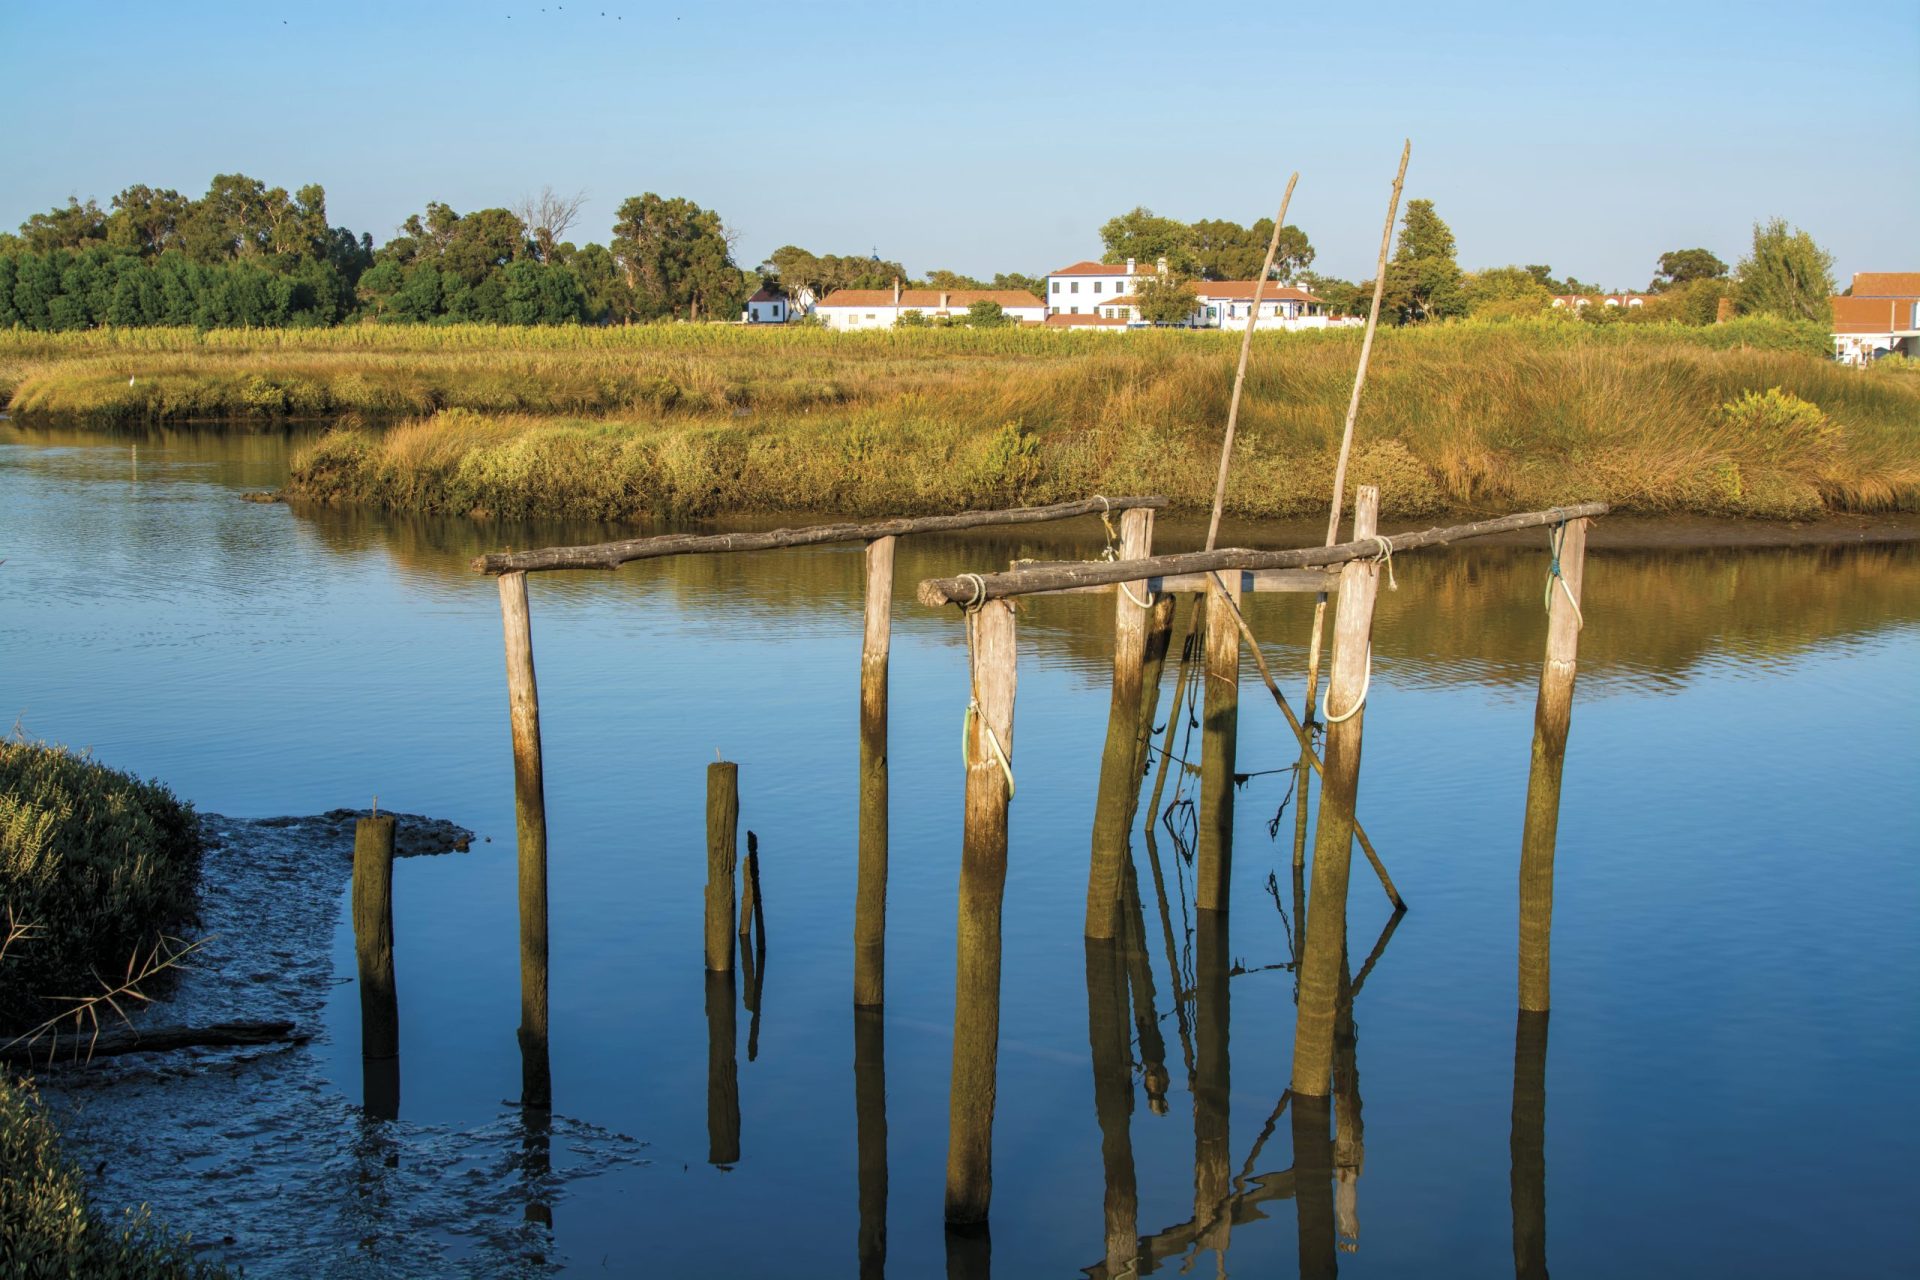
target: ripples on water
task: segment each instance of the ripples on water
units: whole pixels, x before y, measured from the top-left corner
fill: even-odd
[[[1594,554],[1561,826],[1545,1137],[1546,1253],[1557,1275],[1893,1273],[1920,1249],[1909,1200],[1916,1139],[1916,746],[1920,746],[1920,552],[1868,549]],[[0,716],[167,783],[208,811],[257,816],[381,802],[451,819],[482,833],[470,857],[402,862],[394,885],[405,1082],[399,1145],[432,1133],[349,1229],[327,1205],[362,1151],[298,1148],[268,1170],[222,1167],[222,1147],[152,1178],[159,1213],[208,1237],[241,1236],[257,1273],[302,1272],[317,1242],[341,1275],[377,1271],[452,1187],[498,1182],[491,1135],[518,1083],[512,804],[496,593],[464,565],[479,550],[609,537],[594,526],[512,528],[238,502],[284,478],[285,437],[176,433],[127,440],[0,424]],[[502,1247],[448,1246],[469,1271],[512,1273],[528,1254],[617,1274],[854,1274],[860,1236],[850,981],[860,557],[855,547],[639,563],[616,574],[546,575],[532,584],[552,841],[554,1071],[560,1123],[644,1140],[648,1157],[554,1189],[551,1227],[516,1225]],[[1513,884],[1542,633],[1543,549],[1498,547],[1424,552],[1395,561],[1401,590],[1381,595],[1360,813],[1412,905],[1355,1008],[1366,1139],[1347,1274],[1493,1275],[1513,1264]],[[992,1253],[1001,1275],[1071,1275],[1101,1259],[1104,1169],[1089,1055],[1087,966],[1078,934],[1109,657],[1104,601],[1064,596],[1022,611]],[[887,1264],[898,1277],[940,1272],[964,661],[956,619],[910,602],[917,578],[1022,557],[1097,554],[1097,522],[1011,536],[908,539],[899,549],[892,699],[892,879],[884,1059],[889,1184]],[[770,944],[756,1057],[740,1033],[741,1159],[726,1171],[706,1165],[707,1034],[699,958],[702,769],[718,749],[742,764],[743,825],[761,837]],[[1294,1007],[1285,928],[1264,883],[1287,884],[1291,809],[1276,844],[1265,830],[1291,779],[1274,774],[1240,792],[1231,952],[1231,1080],[1224,1123],[1234,1173],[1261,1142],[1250,1178],[1290,1167],[1289,1120],[1260,1142],[1287,1079]],[[1177,953],[1168,968],[1144,849],[1137,851],[1169,1081],[1164,1115],[1145,1105],[1139,1035],[1130,1042],[1131,1143],[1143,1236],[1194,1218],[1196,1109],[1170,993],[1196,981],[1181,905],[1192,877],[1161,840]],[[358,1008],[339,985],[310,1056],[319,1107],[359,1104]],[[1261,1275],[1297,1266],[1299,1206],[1272,1199],[1231,1228],[1228,1270]],[[1284,683],[1298,684],[1311,602],[1260,597],[1250,614]],[[1250,681],[1243,686],[1242,769],[1291,764],[1285,731]],[[208,1189],[252,1177],[284,1187],[278,1222]],[[1387,915],[1364,866],[1354,880],[1352,937],[1372,941]],[[332,934],[333,973],[354,972],[344,922]],[[276,1268],[273,1231],[303,1238]]]

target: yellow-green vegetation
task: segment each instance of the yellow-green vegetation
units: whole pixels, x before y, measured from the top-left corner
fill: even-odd
[[[14,1081],[0,1070],[0,1278],[26,1280],[85,1277],[100,1280],[209,1280],[229,1274],[223,1269],[195,1260],[185,1241],[154,1225],[145,1209],[112,1223],[89,1205],[80,1169],[60,1149],[58,1135],[32,1085]]]
[[[361,415],[298,459],[290,490],[297,496],[432,512],[625,518],[758,511],[911,512],[1105,492],[1155,490],[1196,508],[1207,502],[1240,338],[1226,333],[906,330],[860,334],[685,325],[598,329],[356,327],[314,332],[138,330],[0,337],[0,388],[11,386],[14,413],[128,425],[196,416]],[[1355,481],[1381,485],[1387,513],[1402,516],[1602,498],[1635,510],[1801,518],[1825,511],[1911,509],[1920,503],[1920,381],[1904,370],[1845,370],[1827,358],[1829,338],[1819,326],[1751,317],[1720,325],[1592,324],[1554,317],[1409,326],[1380,334],[1358,433]],[[1323,509],[1360,338],[1357,329],[1257,336],[1229,499],[1231,511],[1256,517]]]
[[[0,964],[0,1037],[30,1027],[70,1007],[61,997],[86,997],[101,991],[101,977],[124,975],[134,957],[149,955],[164,932],[191,916],[202,844],[197,816],[165,787],[104,766],[56,746],[15,740],[0,742],[0,926],[13,923],[16,933]]]

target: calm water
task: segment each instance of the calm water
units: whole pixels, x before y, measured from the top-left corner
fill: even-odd
[[[1920,872],[1920,549],[1593,554],[1561,828],[1544,1130],[1545,1259],[1557,1276],[1911,1274],[1920,1245],[1913,1200],[1920,1159]],[[851,979],[860,555],[851,547],[645,563],[608,575],[551,575],[532,582],[551,831],[553,1066],[560,1114],[645,1141],[647,1161],[569,1184],[553,1205],[547,1263],[617,1275],[857,1275],[862,1241]],[[170,785],[203,809],[247,817],[379,803],[453,819],[492,839],[467,856],[400,862],[394,887],[405,1093],[398,1126],[480,1125],[519,1092],[512,796],[497,594],[464,565],[479,550],[605,535],[598,529],[513,529],[238,502],[284,479],[286,438],[179,433],[124,439],[0,427],[0,715]],[[1542,619],[1543,551],[1533,547],[1409,553],[1380,601],[1360,814],[1411,905],[1355,1001],[1364,1154],[1343,1146],[1342,1273],[1495,1276],[1515,1266],[1515,880]],[[1037,600],[1022,612],[991,1264],[999,1276],[1070,1276],[1102,1263],[1107,1182],[1089,1031],[1089,965],[1080,936],[1093,796],[1105,723],[1109,603],[1083,597]],[[1207,1018],[1229,1018],[1230,1087],[1197,1090],[1185,1057],[1194,1009],[1190,870],[1161,838],[1175,956],[1170,966],[1145,848],[1135,848],[1167,1084],[1164,1107],[1148,1104],[1138,1035],[1103,1099],[1130,1139],[1140,1236],[1159,1235],[1168,1272],[1290,1275],[1331,1228],[1324,1190],[1290,1201],[1291,1123],[1284,1112],[1294,1006],[1288,935],[1266,880],[1287,884],[1292,813],[1268,836],[1290,776],[1253,777],[1239,795],[1229,979],[1209,980]],[[958,618],[910,602],[918,578],[1032,556],[1097,554],[1097,521],[1009,538],[924,538],[900,546],[892,672],[892,877],[884,1056],[867,1040],[864,1070],[885,1069],[887,1273],[940,1275],[965,666]],[[708,1034],[700,956],[703,768],[718,752],[741,763],[743,825],[760,836],[770,944],[754,1058],[739,1022],[740,1160],[708,1165]],[[1196,1213],[1196,1126],[1243,1198],[1201,1254],[1175,1247]],[[355,988],[341,983],[313,1052],[347,1101],[361,1090]],[[1259,597],[1250,617],[1289,686],[1298,682],[1310,602]],[[1245,686],[1239,767],[1277,770],[1295,759],[1283,722]],[[1356,859],[1351,937],[1366,948],[1388,921],[1383,895]],[[340,1274],[370,1269],[384,1221],[364,1208],[337,1243]],[[354,972],[345,916],[333,943],[337,976]],[[1195,532],[1163,528],[1163,549],[1198,545]]]

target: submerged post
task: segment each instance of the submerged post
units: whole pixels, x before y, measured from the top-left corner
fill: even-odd
[[[1202,910],[1226,910],[1229,905],[1232,848],[1233,786],[1237,746],[1238,683],[1241,639],[1228,599],[1238,604],[1242,594],[1239,574],[1211,575],[1206,595],[1204,717],[1201,798],[1198,819],[1198,847],[1196,865],[1196,906]]]
[[[738,814],[738,765],[722,761],[707,765],[707,879],[705,893],[705,968],[711,972],[732,971],[732,927],[735,909],[735,882]]]
[[[1086,938],[1111,940],[1117,936],[1120,904],[1121,868],[1129,853],[1129,836],[1139,784],[1136,753],[1151,606],[1141,594],[1146,584],[1124,584],[1114,594],[1116,605],[1115,638],[1109,722],[1098,787],[1090,866],[1085,929]],[[1151,555],[1153,512],[1149,509],[1128,510],[1121,516],[1121,560],[1143,559]]]
[[[1372,616],[1377,587],[1378,566],[1370,560],[1353,560],[1342,568],[1326,699],[1327,740],[1300,980],[1291,1087],[1296,1096],[1324,1098],[1328,1093],[1335,1018],[1346,939],[1346,909],[1360,762],[1364,703],[1370,685]],[[1377,527],[1379,490],[1365,485],[1356,492],[1356,538],[1372,537]]]
[[[1015,686],[1015,618],[1010,601],[989,601],[967,613],[972,693],[964,741],[966,772],[963,846],[959,890],[953,1060],[950,1099],[950,1137],[945,1204],[946,1222],[963,1226],[986,1222],[991,1194],[991,1140],[995,1102],[1000,989],[1002,904],[1007,867],[1008,807],[1013,790],[1012,753]]]
[[[360,995],[363,1058],[388,1059],[398,1055],[398,1012],[393,957],[393,933],[391,892],[395,825],[393,816],[360,818],[356,824],[352,884],[353,917]]]
[[[889,847],[888,696],[891,598],[896,538],[889,536],[870,541],[865,550],[865,609],[861,672],[860,752],[860,796],[855,927],[854,1004],[858,1007],[880,1007],[884,1000],[884,949]]]
[[[499,575],[515,774],[522,1010],[518,1037],[523,1057],[523,1106],[543,1108],[551,1107],[548,1031],[547,839],[537,686],[532,651],[529,608],[525,573],[512,572]]]
[[[1588,519],[1573,519],[1557,527],[1553,535],[1554,557],[1548,584],[1548,637],[1538,693],[1520,868],[1519,952],[1519,1005],[1522,1010],[1544,1012],[1550,1008],[1550,947],[1555,849],[1563,767],[1575,679]]]

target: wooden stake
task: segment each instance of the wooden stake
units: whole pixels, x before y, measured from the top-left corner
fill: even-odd
[[[855,950],[854,1004],[858,1007],[878,1007],[883,1004],[886,897],[889,849],[888,689],[890,636],[890,617],[896,538],[890,536],[868,543],[865,553],[865,618],[861,668],[860,791],[857,882],[854,938]]]
[[[736,1052],[737,1031],[734,976],[730,968],[716,971],[710,967],[705,976],[705,1004],[709,1036],[708,1109],[709,1164],[730,1165],[739,1162],[741,1127]]]
[[[966,736],[965,822],[959,892],[953,1065],[950,1098],[950,1138],[945,1205],[947,1223],[965,1225],[985,1223],[991,1198],[991,1140],[996,1091],[1001,955],[1001,917],[1006,872],[1015,688],[1015,621],[1011,605],[990,601],[967,614],[974,709]]]
[[[1272,270],[1291,198],[1299,176],[1297,170],[1290,177],[1278,212],[1261,272],[1255,283],[1248,322],[1243,337],[1230,402],[1229,416],[1225,432],[1205,549],[1211,550],[1215,547],[1221,518],[1244,383],[1253,335],[1265,287]]]
[[[359,978],[363,1057],[370,1059],[394,1058],[398,1053],[398,1012],[393,959],[392,884],[395,818],[387,816],[358,819],[356,826],[352,883],[352,910]]]
[[[1558,554],[1560,581],[1551,584],[1546,652],[1539,684],[1520,868],[1519,963],[1519,1004],[1522,1009],[1544,1012],[1550,1007],[1550,950],[1554,864],[1562,775],[1575,680],[1588,520],[1578,519],[1566,523]]]
[[[1325,1097],[1328,1092],[1333,1032],[1346,934],[1346,909],[1364,714],[1362,706],[1370,681],[1372,612],[1377,588],[1378,567],[1370,561],[1351,561],[1342,571],[1327,699],[1332,715],[1328,728],[1303,959],[1301,967],[1291,1087],[1295,1096]],[[1377,526],[1378,490],[1365,485],[1356,492],[1356,532],[1366,538]]]
[[[1127,979],[1119,944],[1113,939],[1086,938],[1085,945],[1089,1038],[1092,1056],[1095,1111],[1100,1130],[1104,1183],[1105,1252],[1108,1275],[1125,1275],[1135,1256],[1137,1240],[1137,1185],[1130,1130],[1133,1102],[1132,1057],[1128,1021]]]
[[[733,963],[732,926],[735,909],[735,883],[738,815],[738,765],[722,761],[707,765],[707,879],[705,897],[705,966],[710,972],[730,971]]]
[[[1547,1280],[1544,1127],[1546,1102],[1545,1077],[1549,1013],[1522,1009],[1517,1014],[1510,1138],[1512,1231],[1515,1268],[1517,1280]]]
[[[1234,776],[1237,750],[1238,685],[1241,637],[1228,601],[1237,602],[1240,586],[1234,574],[1212,582],[1207,595],[1202,773],[1196,868],[1196,905],[1203,910],[1226,910],[1229,905],[1231,872]]]
[[[515,776],[522,1008],[518,1037],[523,1056],[523,1106],[545,1108],[552,1106],[548,1040],[548,942],[547,839],[537,685],[532,650],[529,607],[525,574],[505,573],[498,578],[503,619]]]
[[[1138,592],[1116,591],[1115,640],[1108,729],[1098,787],[1089,876],[1085,929],[1086,938],[1112,939],[1117,935],[1121,866],[1130,855],[1129,836],[1139,789],[1139,775],[1136,765],[1145,653],[1150,610],[1135,602]],[[1143,559],[1151,554],[1153,511],[1138,508],[1122,514],[1121,559]]]
[[[747,836],[747,852],[743,860],[740,877],[740,903],[738,933],[743,940],[749,937],[758,909],[758,860],[757,835],[749,829]]]
[[[858,1254],[861,1280],[883,1280],[886,1260],[888,1179],[884,1020],[878,1009],[856,1009],[854,1015],[859,1228],[858,1233]]]

